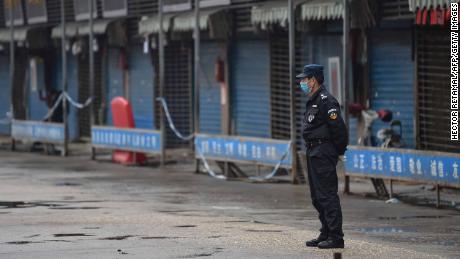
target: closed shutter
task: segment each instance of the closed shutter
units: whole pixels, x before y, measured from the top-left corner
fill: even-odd
[[[67,57],[67,82],[68,92],[70,96],[73,100],[78,100],[78,87],[77,60],[75,56],[68,52]],[[69,104],[68,109],[69,137],[72,140],[76,140],[78,137],[78,127],[77,108],[68,103]],[[54,80],[55,88],[61,90],[63,89],[62,82],[62,62],[61,53],[59,48],[57,48],[56,59],[54,63],[55,71],[54,75]]]
[[[221,53],[221,49],[217,42],[206,41],[208,42],[202,42],[200,54],[201,55],[200,60],[200,113],[200,133],[208,133],[217,134],[221,133],[221,94],[220,85],[215,78],[215,62]]]
[[[69,53],[68,56],[67,61],[68,91],[69,95],[75,100],[77,100],[79,95],[78,94],[78,71],[77,58]],[[76,140],[79,136],[78,129],[78,108],[71,106],[69,114],[69,135],[72,140]]]
[[[2,93],[0,96],[0,120],[7,119],[7,114],[10,110],[11,102],[10,79],[9,68],[9,60],[8,56],[4,55],[0,55],[0,92]],[[9,134],[9,125],[0,123],[0,134]]]
[[[460,146],[458,142],[450,141],[450,75],[450,35],[447,25],[446,27],[430,28],[417,28],[417,76],[418,124],[418,147],[425,150],[434,150],[452,152],[460,152]]]
[[[102,80],[103,74],[102,67],[104,55],[103,54],[103,49],[99,49],[99,51],[94,53],[94,91],[93,106],[95,117],[95,123],[99,125],[102,121],[103,116],[102,115],[101,105],[103,100],[102,97]],[[90,96],[89,75],[89,57],[87,52],[85,53],[81,53],[78,57],[78,80],[79,84],[78,99],[80,103],[84,103]],[[79,137],[89,137],[91,129],[90,112],[90,108],[82,109],[78,112],[79,121]],[[103,44],[99,42],[100,46]]]
[[[120,49],[114,48],[108,48],[107,73],[107,78],[106,76],[107,84],[108,95],[107,106],[107,125],[113,125],[113,120],[111,106],[111,101],[116,97],[124,97],[123,80],[123,70],[119,68]]]
[[[28,120],[42,121],[45,117],[48,112],[48,107],[46,101],[40,99],[40,95],[39,90],[42,90],[43,97],[47,96],[46,95],[44,75],[45,77],[45,66],[43,60],[40,58],[34,58],[36,67],[36,75],[32,75],[31,65],[29,65],[27,70],[28,74],[27,78],[28,80],[27,86],[28,94]],[[34,84],[32,78],[36,76],[36,81]],[[30,62],[33,59],[29,59]]]
[[[270,45],[270,55],[271,99],[271,128],[272,138],[277,139],[290,139],[290,81],[289,74],[290,76],[289,57],[289,39],[287,33],[281,34],[271,34]]]
[[[192,68],[192,55],[191,44],[187,42],[183,42],[171,41],[165,48],[165,77],[164,96],[167,102],[169,110],[176,127],[182,135],[188,135],[193,132],[192,125],[192,117],[193,113],[192,102]],[[166,126],[166,148],[176,148],[189,147],[191,141],[183,141],[176,136],[168,126]],[[155,70],[158,75],[158,52],[155,52]],[[155,111],[159,111],[160,105],[157,101]],[[156,121],[159,121],[159,112],[156,112]],[[155,94],[158,96],[158,87]]]
[[[242,136],[264,137],[271,138],[270,125],[270,105],[269,58],[269,45],[268,41],[258,40],[238,40],[236,44],[233,55],[233,74],[232,105],[233,109],[232,111],[235,127],[235,134]]]
[[[405,0],[380,0],[380,14],[383,19],[393,20],[402,19],[410,19],[414,17],[414,13],[409,10],[409,1]]]
[[[135,124],[136,128],[154,129],[154,69],[152,65],[150,55],[143,53],[142,45],[133,45],[130,49],[130,73],[129,77],[130,79],[130,90],[129,88],[131,102],[134,115]]]
[[[371,87],[371,106],[373,110],[386,109],[391,110],[393,114],[393,120],[401,120],[403,131],[402,136],[408,147],[414,147],[414,120],[413,120],[415,112],[414,105],[414,93],[413,89],[414,65],[412,61],[411,54],[412,40],[410,31],[382,31],[372,36],[371,43],[371,55],[370,66],[371,73],[370,77]],[[379,129],[388,127],[388,123],[377,120],[373,125],[373,134],[375,135]]]

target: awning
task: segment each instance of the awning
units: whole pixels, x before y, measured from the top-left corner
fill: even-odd
[[[139,23],[139,34],[142,35],[149,35],[154,33],[158,33],[160,29],[159,22],[159,17],[160,16],[156,15],[148,18],[149,19],[141,20]],[[163,31],[167,32],[168,31],[169,31],[170,26],[172,17],[175,15],[171,14],[164,14],[163,17]]]
[[[259,5],[253,6],[251,12],[251,23],[254,25],[259,26],[263,29],[266,29],[268,25],[273,24],[279,24],[284,27],[288,26],[288,21],[289,17],[287,1],[273,1]]]
[[[341,0],[312,0],[307,2],[302,5],[301,16],[302,20],[330,20],[339,19],[343,18],[343,6]]]
[[[66,37],[74,37],[78,35],[78,28],[83,25],[82,24],[81,22],[73,22],[69,23],[66,23]],[[51,37],[54,39],[61,38],[62,36],[62,29],[60,24],[52,29]]]
[[[15,27],[14,30],[14,35],[13,37],[14,41],[26,41],[27,37],[31,31],[42,30],[48,28],[46,27],[26,26],[22,26],[20,27]],[[11,37],[10,36],[10,29],[8,28],[3,28],[5,29],[0,29],[0,42],[9,42]]]
[[[111,23],[116,21],[116,19],[101,19],[97,20],[94,20],[93,27],[93,33],[97,35],[99,34],[103,34],[106,32],[107,28]],[[81,24],[78,28],[78,35],[81,36],[89,35],[90,33],[90,27],[89,22],[86,22]]]
[[[434,8],[435,10],[438,6],[443,7],[449,7],[451,2],[458,2],[458,0],[409,0],[409,7],[410,11],[414,12],[418,9],[420,8],[421,9],[425,8],[428,9]]]
[[[189,31],[194,29],[195,25],[195,13],[194,11],[190,11],[185,13],[177,15],[173,20],[173,30],[176,31]],[[224,15],[220,11],[224,10],[221,8],[216,8],[218,9],[214,9],[200,10],[199,24],[200,30],[204,30],[208,29],[208,23],[211,18],[211,16]]]

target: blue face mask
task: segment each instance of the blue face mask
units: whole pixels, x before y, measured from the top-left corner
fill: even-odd
[[[308,94],[309,92],[310,94],[311,89],[309,88],[307,83],[305,82],[300,82],[300,87],[303,92]]]

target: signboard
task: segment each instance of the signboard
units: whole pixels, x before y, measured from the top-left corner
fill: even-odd
[[[89,9],[89,4],[87,0],[74,0],[74,4],[75,18],[77,21],[87,20],[90,18]],[[92,1],[93,5],[93,17],[94,19],[97,18],[97,9],[96,0],[94,0]]]
[[[106,18],[112,18],[116,17],[125,16],[128,14],[127,1],[128,0],[104,0],[103,3],[103,17]]]
[[[218,6],[229,5],[231,4],[231,0],[200,0],[200,7],[207,7]]]
[[[47,10],[46,1],[44,0],[26,0],[26,4],[28,23],[30,24],[45,23],[48,21],[47,16]]]
[[[161,145],[161,132],[159,131],[147,130],[120,128],[100,126],[92,126],[92,145],[95,147],[131,151],[135,151],[149,153],[161,153],[162,148]]]
[[[289,148],[289,142],[287,141],[257,138],[248,138],[233,136],[207,135],[203,134],[198,134],[195,139],[195,145],[197,157],[198,159],[200,153],[207,159],[232,162],[251,162],[265,165],[276,166]],[[290,151],[281,164],[282,167],[291,168],[292,164],[292,159]]]
[[[371,177],[377,177],[397,179],[435,182],[446,185],[460,185],[459,171],[460,161],[460,155],[455,154],[399,149],[385,149],[377,148],[355,147],[351,146],[346,153],[346,159],[345,166],[347,174],[356,174]]]
[[[5,22],[6,26],[11,26],[11,22],[10,11],[12,7],[13,15],[13,24],[16,26],[20,25],[24,25],[24,15],[22,7],[22,3],[21,0],[4,0],[4,14]]]
[[[191,0],[164,0],[163,8],[163,12],[177,12],[182,11],[191,10],[192,4],[191,5]]]
[[[12,120],[11,130],[12,138],[15,139],[37,141],[48,143],[64,143],[64,125],[60,123],[52,123],[37,121],[32,121]]]

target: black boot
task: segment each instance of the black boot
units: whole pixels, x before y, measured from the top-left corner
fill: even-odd
[[[321,234],[318,238],[314,239],[311,240],[306,242],[306,246],[309,247],[317,247],[319,243],[320,243],[327,240],[327,237],[322,235]]]
[[[330,238],[326,240],[321,242],[316,246],[321,249],[329,249],[340,248],[344,248],[344,240],[342,239],[332,239]]]

